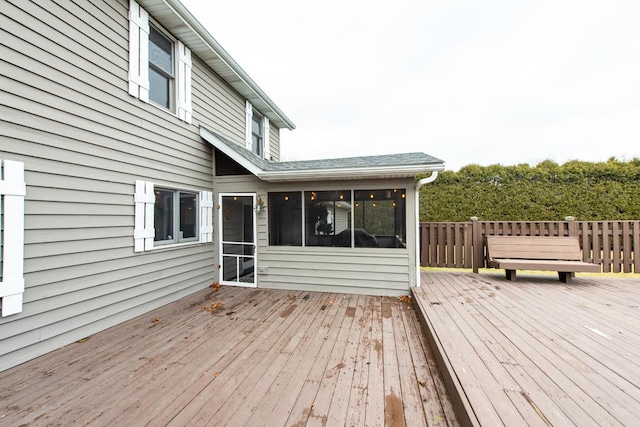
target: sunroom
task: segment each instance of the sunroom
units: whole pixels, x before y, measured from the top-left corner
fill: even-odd
[[[215,147],[214,182],[214,239],[216,243],[217,280],[224,285],[229,285],[316,291],[360,293],[374,295],[404,295],[416,283],[419,261],[417,256],[418,188],[425,180],[416,184],[415,175],[431,173],[430,181],[445,167],[443,161],[423,153],[414,153],[334,159],[284,162],[270,162],[262,159],[247,149],[201,127],[201,136]]]

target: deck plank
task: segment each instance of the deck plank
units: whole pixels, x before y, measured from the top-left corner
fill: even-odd
[[[76,343],[0,373],[0,413],[2,425],[54,426],[58,425],[135,426],[202,425],[282,426],[289,425],[384,425],[403,425],[459,426],[452,404],[444,390],[442,377],[422,335],[416,314],[397,299],[372,296],[235,288],[223,288],[216,291],[207,289],[94,335],[82,343]],[[215,302],[223,305],[215,310],[202,310]],[[389,395],[396,395],[397,401],[389,402]],[[418,386],[418,375],[426,381]]]
[[[422,286],[413,290],[417,305],[440,349],[444,349],[449,372],[459,379],[461,386],[453,402],[462,394],[470,405],[479,425],[499,425],[487,408],[487,398],[500,415],[503,405],[510,405],[522,415],[522,420],[501,421],[503,425],[640,425],[640,388],[638,347],[640,338],[636,327],[640,302],[640,281],[636,279],[606,279],[598,276],[578,277],[570,285],[558,283],[552,275],[521,275],[516,283],[506,281],[501,274],[486,274],[426,272],[422,274]],[[494,376],[496,384],[483,384],[483,389],[496,392],[489,395],[477,393],[474,385],[480,380],[490,380],[487,372]],[[470,346],[482,364],[462,356],[471,350]]]
[[[420,328],[413,304],[406,310],[402,311],[402,319],[407,338],[407,349],[410,354],[413,371],[420,387],[418,388],[426,417],[427,425],[452,425],[450,420],[456,420],[452,404],[444,404],[439,396],[447,396],[446,386],[434,355],[425,335]],[[426,354],[427,358],[423,358],[422,354]]]

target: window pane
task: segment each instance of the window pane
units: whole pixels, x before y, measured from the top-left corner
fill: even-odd
[[[195,238],[197,234],[198,215],[197,214],[197,194],[191,193],[180,192],[180,229],[181,239]]]
[[[306,224],[305,246],[330,246],[351,247],[351,231],[349,226],[351,217],[350,190],[341,190],[339,191],[327,191],[305,192],[305,206]]]
[[[169,190],[155,189],[154,219],[155,234],[154,241],[173,241],[175,238],[173,230],[174,219],[174,192]]]
[[[269,244],[277,246],[302,246],[302,197],[301,192],[275,192],[269,194],[268,198],[269,232]]]
[[[153,27],[151,25],[149,36],[149,62],[169,75],[173,75],[173,65],[172,61],[173,45],[172,41],[170,40]]]
[[[171,79],[161,74],[152,68],[149,68],[149,82],[150,86],[149,91],[149,99],[156,104],[168,109],[171,108],[170,96],[171,84]]]
[[[254,113],[252,117],[252,131],[253,133],[261,136],[262,134],[262,117]]]
[[[392,189],[388,190],[354,191],[354,209],[355,247],[363,247],[404,248],[406,239],[406,193],[404,189]]]
[[[262,138],[258,137],[257,135],[253,134],[252,137],[252,151],[259,156],[263,155],[262,154]]]

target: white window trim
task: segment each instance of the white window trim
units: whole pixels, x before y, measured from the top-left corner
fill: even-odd
[[[271,160],[270,147],[269,136],[270,130],[270,126],[268,117],[264,116],[263,117],[263,153],[264,159],[269,160]]]
[[[129,17],[129,94],[149,104],[149,94],[150,85],[149,80],[149,59],[148,55],[149,33],[149,14],[134,0],[130,0]],[[187,123],[192,124],[192,66],[191,51],[179,40],[174,41],[174,59],[177,63],[174,88],[175,111],[168,110]],[[158,107],[166,111],[164,107]]]
[[[129,17],[129,93],[133,96],[145,102],[149,102],[149,80],[148,57],[149,25],[149,17],[147,11],[139,6],[135,0],[130,0]]]
[[[8,316],[22,312],[25,285],[24,272],[24,200],[26,193],[26,186],[24,178],[24,163],[15,161],[0,161],[0,167],[2,171],[0,182],[0,208],[4,222],[3,232],[4,244],[2,255],[2,280],[0,284],[0,293],[2,312],[2,317]]]
[[[135,185],[135,194],[134,199],[135,203],[134,236],[134,252],[141,252],[154,249],[154,238],[155,234],[154,223],[154,206],[155,202],[154,185],[151,181],[136,180]]]
[[[253,107],[251,103],[247,99],[245,106],[245,114],[246,118],[245,123],[245,137],[246,147],[249,151],[253,151],[252,129]]]
[[[213,193],[209,191],[201,191],[199,203],[200,207],[200,243],[207,243],[212,242],[213,232]]]
[[[178,52],[178,64],[176,80],[177,80],[177,114],[180,119],[190,124],[192,123],[192,100],[191,85],[192,65],[191,52],[179,39],[176,44]]]
[[[253,152],[253,130],[252,125],[254,109],[250,101],[246,100],[245,105],[245,114],[246,118],[245,123],[245,146],[248,150]],[[262,152],[262,158],[270,161],[269,129],[270,130],[269,120],[266,116],[262,116],[262,145],[263,143]]]
[[[205,191],[195,192],[198,194],[200,214],[199,219],[199,235],[198,239],[192,241],[154,245],[155,232],[154,223],[155,187],[153,182],[141,180],[136,180],[135,185],[134,204],[135,202],[134,235],[134,252],[142,252],[162,248],[167,248],[195,244],[212,242],[213,230],[213,193],[210,191]]]

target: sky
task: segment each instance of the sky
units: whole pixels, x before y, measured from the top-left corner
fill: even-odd
[[[456,171],[468,164],[534,165],[547,159],[562,164],[571,160],[604,161],[612,157],[626,161],[640,156],[640,0],[455,0],[397,0],[393,1],[329,0],[314,2],[288,0],[246,1],[181,0],[194,16],[296,125],[293,131],[281,129],[281,161],[417,152],[423,152],[445,161],[446,170]]]

